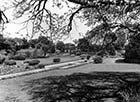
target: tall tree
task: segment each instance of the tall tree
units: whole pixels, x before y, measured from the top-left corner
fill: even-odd
[[[22,0],[18,2],[19,1],[14,0],[14,2],[16,9],[17,12],[15,13],[17,18],[18,18],[25,14],[25,13],[29,13],[30,15],[29,20],[26,21],[32,21],[33,25],[34,31],[40,31],[44,33],[46,33],[48,31],[52,31],[51,34],[51,36],[58,37],[58,38],[65,34],[66,35],[71,31],[72,27],[73,19],[76,17],[74,16],[78,17],[84,21],[86,21],[88,26],[94,27],[97,23],[102,23],[104,26],[106,30],[110,30],[119,28],[123,28],[127,29],[131,32],[135,33],[139,32],[139,28],[134,28],[130,25],[134,23],[138,24],[137,23],[139,22],[138,18],[139,20],[140,8],[140,4],[139,0],[54,0],[50,1],[53,2],[53,6],[56,6],[61,9],[65,5],[70,8],[69,11],[71,11],[66,13],[62,16],[61,14],[61,16],[55,13],[53,13],[47,8],[48,2],[51,0]],[[49,26],[47,30],[44,29],[41,25],[42,21],[43,23],[45,21]],[[69,6],[69,2],[71,2],[75,4],[78,4],[78,6],[74,7]],[[77,14],[80,12],[80,11],[82,12],[78,15],[75,14]],[[69,20],[69,24],[67,21]],[[57,36],[58,34],[59,36],[59,37]]]
[[[56,45],[56,48],[62,52],[66,51],[65,50],[65,46],[64,42],[60,41],[58,41]]]
[[[8,19],[4,12],[0,10],[0,23],[8,23]]]
[[[77,47],[78,48],[82,51],[87,52],[90,50],[91,45],[88,39],[86,38],[83,38],[79,39]]]
[[[87,26],[91,27],[93,29],[97,27],[99,25],[101,25],[102,29],[104,32],[103,34],[99,33],[95,34],[100,36],[100,34],[103,35],[103,39],[104,39],[102,42],[105,47],[102,48],[104,48],[116,40],[115,36],[117,37],[112,31],[116,30],[117,29],[127,29],[129,32],[128,39],[131,35],[135,36],[139,35],[140,29],[139,25],[140,25],[139,19],[140,11],[140,1],[138,0],[50,0],[19,0],[21,1],[14,0],[13,4],[15,5],[15,14],[16,18],[18,18],[28,13],[29,15],[29,19],[25,22],[27,25],[30,20],[33,24],[33,33],[40,31],[43,33],[48,34],[48,30],[50,33],[52,39],[52,35],[55,38],[60,38],[64,35],[69,35],[69,33],[72,29],[72,25],[73,21],[76,17],[80,19],[84,22],[85,22]],[[66,6],[68,7],[70,12],[66,12],[64,15],[60,15],[56,13],[54,13],[50,10],[47,8],[48,2],[52,2],[52,5],[62,9],[64,5],[68,5]],[[45,28],[41,25],[45,23],[48,25],[48,29]],[[70,2],[77,5],[73,7],[72,7],[69,2]],[[106,43],[106,41],[109,41],[109,43]],[[111,42],[110,40],[112,37]]]

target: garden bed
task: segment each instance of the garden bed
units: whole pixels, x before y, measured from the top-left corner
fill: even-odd
[[[11,65],[13,66],[6,65],[4,64],[0,65],[0,76],[3,75],[11,74],[16,73],[27,71],[36,69],[40,69],[41,68],[37,66],[39,65],[31,66],[27,65],[29,64],[24,63],[24,61],[16,61],[17,63],[17,65]],[[40,59],[36,59],[34,60],[39,60],[40,61],[40,65],[44,65],[45,66],[49,65],[58,64],[58,63],[53,63],[53,59],[56,57],[52,57],[50,58],[46,58],[42,59],[44,58]],[[79,60],[79,58],[74,57],[70,57],[69,56],[65,57],[61,57],[61,62],[60,63],[63,63],[73,61]],[[33,60],[34,59],[29,59],[25,61]]]

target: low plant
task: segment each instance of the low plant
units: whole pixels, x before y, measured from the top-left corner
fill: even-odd
[[[39,64],[41,62],[38,60],[30,60],[32,61],[28,61],[27,63],[32,66]]]
[[[6,60],[5,59],[4,57],[0,57],[0,64],[4,64],[2,63]]]
[[[81,52],[76,52],[76,55],[79,56],[81,55]]]
[[[75,57],[75,55],[73,54],[71,54],[71,57]]]
[[[103,62],[103,58],[99,56],[98,56],[94,58],[94,62],[95,64],[102,63]]]
[[[84,58],[85,57],[81,57],[82,61]]]
[[[38,64],[36,67],[37,69],[41,69],[45,67],[45,65],[43,64]]]
[[[16,61],[8,60],[4,62],[6,66],[7,65],[11,65],[9,66],[16,65]]]
[[[32,56],[32,52],[28,51],[26,51],[25,54],[27,58],[33,57]]]
[[[62,60],[59,58],[54,58],[53,61],[54,63],[58,63]]]
[[[15,60],[25,60],[27,58],[25,57],[27,56],[23,55],[19,54],[21,55],[15,55],[10,58],[10,59]]]
[[[86,59],[89,60],[91,56],[89,55],[87,55]]]

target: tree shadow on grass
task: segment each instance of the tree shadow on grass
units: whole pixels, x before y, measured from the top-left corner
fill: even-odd
[[[118,59],[114,62],[117,63],[121,63],[134,64],[140,64],[140,60],[134,59],[127,60],[123,59]]]
[[[87,73],[89,74],[81,73],[76,73],[71,75],[61,76],[53,76],[40,79],[33,80],[26,82],[24,86],[23,85],[23,90],[27,90],[27,92],[31,97],[30,99],[34,102],[105,102],[105,99],[111,98],[117,100],[114,102],[126,102],[124,97],[121,93],[127,92],[125,89],[130,86],[131,89],[131,86],[134,90],[139,90],[132,87],[135,87],[135,84],[139,83],[140,74],[136,73],[130,73],[104,72],[94,72],[92,73]],[[129,83],[131,81],[127,81],[127,79],[133,78],[137,80],[133,82],[135,83]]]
[[[118,59],[114,62],[117,63],[127,63],[123,60],[125,59]]]

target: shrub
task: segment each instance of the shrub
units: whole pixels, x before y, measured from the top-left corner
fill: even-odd
[[[80,55],[81,59],[83,59],[88,55],[84,54],[82,54]]]
[[[129,44],[125,47],[125,54],[124,55],[125,59],[140,59],[140,52],[138,52],[140,49],[140,47],[136,47],[132,44],[133,45]]]
[[[59,58],[54,58],[53,61],[54,63],[58,63],[62,60]]]
[[[89,55],[87,55],[86,59],[89,60],[91,56]]]
[[[31,61],[24,61],[24,63],[29,63]]]
[[[84,58],[85,57],[81,57],[82,61]]]
[[[30,66],[26,66],[25,69],[31,69],[31,67]]]
[[[134,61],[138,62],[137,61],[139,60],[140,62],[140,34],[139,34],[135,36],[131,36],[129,41],[128,45],[125,46],[125,52],[124,57],[127,62],[131,62],[134,63],[132,62],[136,63]]]
[[[45,58],[49,58],[50,56],[51,55],[47,54],[46,53]]]
[[[35,67],[39,69],[46,67],[45,66],[44,64],[43,64],[39,64]]]
[[[45,58],[44,53],[42,49],[35,49],[32,54],[32,58],[44,58],[44,56]]]
[[[56,50],[56,54],[58,55],[62,52],[60,50]]]
[[[80,57],[86,57],[88,55],[86,54],[81,54]]]
[[[76,52],[76,55],[79,56],[81,55],[81,52]]]
[[[27,58],[30,58],[32,54],[31,53],[30,51],[26,51],[25,54]]]
[[[11,66],[12,65],[16,65],[16,62],[15,61],[7,60],[6,62],[5,60],[5,65],[10,65]]]
[[[39,64],[41,62],[38,60],[30,60],[32,61],[28,61],[27,63],[32,66]]]
[[[5,59],[4,57],[0,57],[0,64],[4,64],[2,63],[6,60]]]
[[[112,56],[115,56],[116,54],[115,48],[112,44],[110,45],[106,48],[107,53]]]
[[[71,57],[75,57],[74,53],[73,55],[72,53]]]
[[[102,57],[98,56],[94,58],[94,63],[99,64],[97,63],[102,63],[103,61]]]
[[[71,50],[70,53],[71,54],[76,54],[76,51],[75,50]]]
[[[97,56],[102,56],[102,57],[106,55],[106,52],[102,50],[98,52],[97,51]]]
[[[84,60],[84,62],[87,62],[87,60]]]
[[[26,56],[24,55],[16,55],[14,56],[13,56],[9,59],[16,60],[25,60],[26,58]]]

